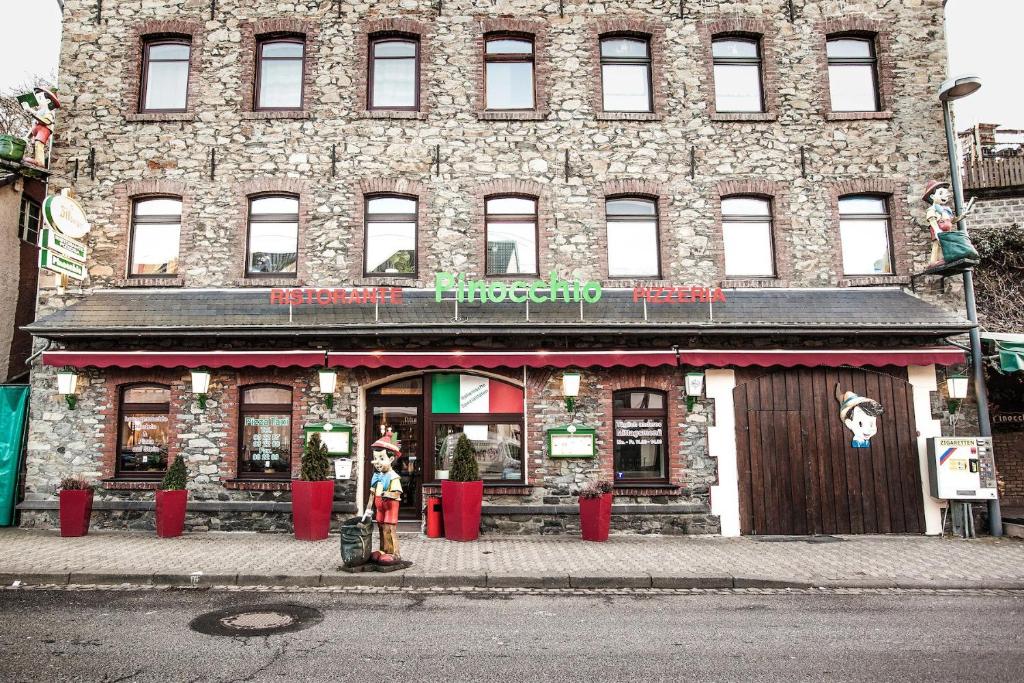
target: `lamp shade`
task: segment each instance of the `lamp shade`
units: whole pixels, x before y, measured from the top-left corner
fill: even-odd
[[[337,376],[336,372],[326,369],[319,370],[319,389],[322,394],[333,394],[336,388]]]
[[[581,375],[577,372],[567,372],[563,374],[562,381],[562,388],[563,396],[567,398],[574,398],[579,395],[581,380]]]
[[[686,374],[685,379],[685,387],[687,396],[693,397],[702,395],[704,383],[704,374],[699,372],[691,372]]]
[[[958,400],[963,399],[967,397],[968,385],[969,381],[967,376],[963,375],[949,375],[946,380],[946,387],[948,398]]]
[[[58,370],[57,377],[58,393],[61,395],[73,395],[76,391],[78,375],[74,370],[70,369]]]
[[[208,393],[211,376],[209,371],[201,369],[191,371],[192,391],[195,394],[204,394]]]
[[[949,102],[969,96],[981,88],[981,79],[976,76],[962,76],[945,81],[940,87],[939,94],[940,101],[945,102]]]

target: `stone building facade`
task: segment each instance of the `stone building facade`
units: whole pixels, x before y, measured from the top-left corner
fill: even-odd
[[[104,4],[67,0],[59,82],[66,101],[54,150],[59,184],[71,183],[91,219],[89,279],[80,287],[41,290],[37,336],[57,343],[45,364],[35,367],[24,524],[51,524],[55,510],[51,486],[70,473],[101,481],[100,523],[113,526],[151,526],[153,480],[120,480],[116,472],[122,390],[139,382],[169,387],[168,458],[186,457],[191,472],[190,527],[288,529],[288,483],[239,477],[238,400],[243,387],[271,383],[291,389],[291,472],[297,472],[303,425],[334,418],[354,425],[355,475],[337,486],[337,511],[357,510],[371,429],[366,403],[375,388],[408,376],[412,362],[339,369],[334,409],[324,407],[313,367],[280,362],[214,367],[207,408],[199,409],[190,390],[189,360],[168,368],[130,353],[196,354],[207,368],[225,351],[342,351],[679,351],[647,365],[580,360],[584,400],[576,420],[598,428],[596,459],[553,459],[546,450],[546,429],[565,423],[560,369],[534,359],[512,367],[434,364],[420,373],[463,373],[511,384],[524,393],[521,475],[516,486],[488,485],[484,528],[505,531],[555,531],[576,529],[575,497],[585,480],[617,477],[613,403],[616,391],[653,391],[664,397],[663,474],[656,483],[619,483],[615,523],[622,531],[696,533],[765,532],[751,521],[750,453],[737,464],[736,375],[776,373],[795,392],[805,378],[793,366],[815,367],[814,392],[824,397],[827,367],[858,367],[848,381],[864,392],[894,377],[912,407],[902,416],[910,433],[939,433],[929,409],[944,363],[961,359],[940,342],[965,330],[958,288],[931,284],[909,294],[910,275],[925,267],[930,249],[920,196],[926,182],[946,169],[940,109],[933,102],[945,64],[942,3],[841,0],[718,2],[536,0],[331,2],[152,0]],[[267,288],[395,287],[430,291],[441,272],[506,284],[557,277],[600,283],[619,308],[575,305],[510,320],[488,309],[467,314],[397,305],[389,328],[371,304],[360,323],[346,312],[312,314],[266,307]],[[485,202],[492,197],[526,197],[535,202],[537,268],[530,277],[488,275]],[[366,200],[383,195],[415,199],[416,244],[411,275],[367,274]],[[278,277],[248,273],[250,201],[268,194],[298,198],[295,273]],[[606,201],[624,197],[654,202],[658,272],[637,277],[610,276]],[[133,206],[153,196],[180,198],[179,258],[173,276],[132,275]],[[773,272],[743,277],[727,274],[722,200],[737,197],[768,200]],[[839,209],[842,197],[883,199],[889,264],[876,273],[846,272]],[[608,37],[646,44],[650,82],[648,111],[605,111],[601,44]],[[513,110],[487,109],[486,47],[494,36],[532,43],[533,107]],[[408,39],[417,45],[416,106],[389,110],[370,103],[370,46],[379,36]],[[756,46],[762,112],[718,111],[712,41],[735,37]],[[833,111],[827,41],[844,37],[861,40],[870,50],[877,105],[870,111]],[[269,109],[258,105],[260,41],[277,37],[303,45],[300,107]],[[168,38],[188,47],[186,103],[179,111],[148,111],[143,105],[149,43]],[[658,306],[632,287],[723,287],[729,303]],[[67,364],[80,369],[78,409],[70,413],[53,391],[55,367]],[[893,437],[891,447],[910,480],[922,444]],[[916,491],[917,531],[934,531],[938,506]],[[687,402],[685,370],[704,372],[705,393]],[[107,363],[85,355],[123,354]],[[700,348],[727,354],[702,358]]]

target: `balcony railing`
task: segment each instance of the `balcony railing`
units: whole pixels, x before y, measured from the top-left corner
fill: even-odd
[[[1024,187],[1024,156],[1000,155],[996,156],[968,159],[964,166],[964,184],[967,189],[979,189]]]

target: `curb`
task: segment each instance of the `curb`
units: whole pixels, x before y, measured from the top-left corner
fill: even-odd
[[[501,573],[456,575],[431,575],[411,573],[349,573],[273,575],[206,573],[187,574],[159,573],[155,574],[135,573],[72,572],[60,573],[32,572],[2,572],[0,576],[0,587],[11,586],[17,581],[23,586],[116,585],[169,586],[175,587],[252,586],[291,588],[326,587],[390,587],[436,589],[456,588],[537,589],[809,589],[815,588],[961,590],[1024,590],[1024,580],[985,580],[981,581],[886,578],[849,578],[789,579],[749,576],[697,576],[641,574],[628,576],[600,574],[554,575]]]

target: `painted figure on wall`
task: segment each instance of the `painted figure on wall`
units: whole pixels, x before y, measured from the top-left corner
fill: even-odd
[[[956,216],[951,204],[954,196],[947,182],[931,180],[927,185],[922,200],[929,205],[926,216],[930,228],[932,243],[932,249],[928,266],[940,265],[948,260],[939,235],[958,232],[958,222],[973,210],[974,199],[968,204],[962,215]],[[970,246],[965,234],[962,239]]]
[[[395,460],[402,456],[400,450],[394,443],[393,434],[389,429],[383,436],[371,445],[373,466],[375,471],[370,483],[370,497],[367,503],[367,513],[372,508],[375,512],[375,518],[380,536],[380,550],[373,553],[371,557],[372,561],[381,565],[395,564],[401,561],[397,533],[398,516],[400,503],[403,490],[400,476],[392,467]]]
[[[30,148],[30,153],[25,157],[24,162],[42,168],[47,168],[47,146],[52,133],[55,120],[55,111],[61,107],[60,102],[52,92],[44,88],[36,87],[32,92],[21,95],[17,99],[21,106],[34,119],[34,124],[28,135],[28,141]]]
[[[870,440],[877,432],[877,418],[885,412],[883,406],[875,400],[858,395],[851,391],[843,392],[837,382],[835,389],[835,396],[840,405],[839,412],[840,419],[854,435],[850,445],[854,448],[870,448]]]

